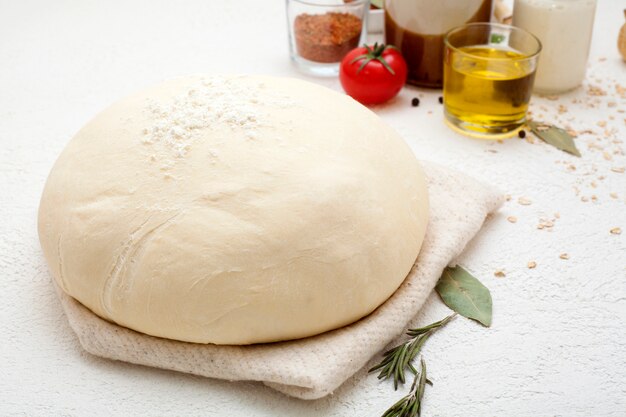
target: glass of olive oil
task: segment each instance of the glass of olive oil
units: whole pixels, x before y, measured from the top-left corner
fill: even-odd
[[[492,23],[472,23],[450,30],[445,37],[444,74],[443,91],[445,120],[453,129],[470,136],[486,139],[499,139],[515,135],[525,122],[541,46],[540,41],[531,33],[515,27]]]

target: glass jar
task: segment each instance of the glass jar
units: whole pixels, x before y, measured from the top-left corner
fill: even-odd
[[[540,41],[531,33],[519,28],[507,25],[492,23],[472,23],[451,30],[445,37],[444,83],[443,94],[445,122],[453,129],[469,136],[484,139],[499,139],[511,137],[519,131],[525,123],[541,46]]]
[[[573,89],[580,85],[584,79],[591,41],[596,6],[597,0],[516,0],[514,4],[513,19],[513,25],[529,31],[539,38],[543,47],[542,55],[538,65],[535,82],[535,92],[547,94],[557,94]]]
[[[300,70],[310,75],[329,76],[336,76],[339,71],[339,63],[348,52],[361,44],[365,43],[367,31],[366,23],[370,0],[286,0],[290,56]]]
[[[489,22],[492,10],[492,0],[385,0],[385,40],[387,44],[394,45],[400,49],[408,65],[408,82],[420,86],[426,87],[441,88],[443,84],[443,56],[444,46],[443,41],[445,33],[454,27],[473,22]]]

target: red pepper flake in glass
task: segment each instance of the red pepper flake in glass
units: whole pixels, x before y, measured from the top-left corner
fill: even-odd
[[[329,13],[313,15],[304,13],[297,16],[294,23],[294,32],[297,51],[301,57],[311,61],[326,63],[332,63],[339,62],[349,51],[358,46],[362,28],[362,21],[356,16],[349,13],[327,12]]]

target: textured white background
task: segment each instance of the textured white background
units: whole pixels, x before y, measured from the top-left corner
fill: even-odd
[[[136,89],[175,75],[200,72],[248,72],[298,76],[288,61],[283,1],[49,1],[0,1],[0,415],[56,416],[93,415],[111,416],[206,415],[255,416],[378,416],[402,394],[360,371],[331,397],[311,402],[290,399],[256,383],[229,383],[98,359],[82,352],[64,318],[38,245],[35,220],[38,201],[47,173],[66,142],[90,117],[116,99]],[[501,144],[470,140],[451,133],[443,124],[437,93],[407,87],[395,101],[374,109],[400,131],[419,157],[438,161],[497,185],[513,196],[459,260],[491,289],[495,303],[493,328],[487,329],[460,318],[431,340],[424,351],[435,386],[427,390],[423,416],[626,416],[626,174],[610,171],[626,165],[624,153],[626,99],[616,93],[615,81],[626,86],[626,65],[620,61],[615,45],[625,0],[599,0],[588,81],[583,88],[556,101],[535,97],[533,113],[579,131],[593,129],[577,138],[584,157],[577,159],[543,144],[514,139]],[[447,309],[432,296],[418,319],[424,324],[447,314]],[[542,216],[552,218],[554,212],[561,213],[551,232],[535,228]],[[589,83],[603,88],[608,95],[595,98],[585,95]],[[417,109],[409,105],[410,99],[420,93],[423,101]],[[521,195],[532,200],[533,204],[525,207],[516,202]],[[337,80],[317,80],[339,90]],[[505,278],[493,277],[496,269],[506,270]],[[608,233],[614,227],[622,227],[621,236]],[[514,225],[506,220],[511,214],[519,219]],[[537,262],[536,270],[525,267],[532,260]],[[571,259],[558,258],[565,251]],[[559,115],[558,104],[566,106]]]

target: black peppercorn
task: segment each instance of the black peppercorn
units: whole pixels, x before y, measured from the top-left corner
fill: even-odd
[[[438,99],[439,103],[442,104],[443,104],[443,98],[441,95]]]
[[[526,137],[526,133],[525,130],[519,130],[518,133],[519,138],[523,139],[524,138]]]
[[[414,97],[411,102],[411,104],[414,108],[415,107],[419,106],[420,102],[419,98],[415,97]]]

